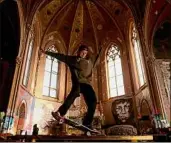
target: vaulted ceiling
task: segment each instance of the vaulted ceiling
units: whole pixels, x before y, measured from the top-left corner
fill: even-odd
[[[146,0],[21,0],[24,13],[25,20],[29,23],[32,18],[36,16],[39,20],[41,31],[41,37],[44,44],[48,41],[52,41],[56,40],[58,44],[62,43],[64,47],[68,47],[65,49],[70,49],[70,51],[74,51],[78,44],[82,43],[86,43],[93,48],[96,52],[100,43],[108,40],[113,41],[117,40],[120,41],[124,41],[126,31],[128,28],[128,20],[132,17],[135,21],[142,22],[144,19],[145,11],[147,3]],[[149,32],[147,35],[151,34],[152,27],[154,27],[156,20],[154,16],[156,11],[161,12],[163,5],[165,6],[167,2],[159,0],[152,0],[149,10],[148,23],[145,24],[150,24],[148,28]]]
[[[67,1],[62,2],[55,0],[49,3],[43,7],[39,9],[39,16],[41,20],[43,32],[47,35],[50,35],[56,32],[61,38],[57,40],[62,40],[69,49],[72,49],[81,43],[86,43],[90,46],[94,47],[97,50],[99,43],[104,40],[104,37],[107,37],[111,39],[115,39],[117,38],[122,39],[123,35],[123,31],[126,23],[122,22],[124,19],[128,19],[130,10],[123,6],[117,2],[113,1],[106,1],[102,0],[96,1],[91,1],[79,0],[71,1],[73,0]]]
[[[39,20],[40,26],[42,34],[42,39],[44,46],[47,41],[52,41],[56,40],[58,44],[62,43],[66,49],[70,49],[69,51],[73,52],[80,43],[84,43],[90,46],[96,51],[98,50],[99,44],[107,39],[111,39],[111,41],[117,39],[123,42],[124,36],[124,31],[126,28],[126,24],[125,19],[129,19],[131,16],[131,10],[122,2],[115,1],[111,0],[61,0],[31,1],[23,0],[22,4],[25,10],[25,17],[36,16]],[[25,19],[29,22],[29,17]],[[33,12],[36,8],[36,10],[33,14]],[[30,16],[26,15],[29,14]]]

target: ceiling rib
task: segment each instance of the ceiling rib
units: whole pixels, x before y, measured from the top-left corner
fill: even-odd
[[[69,50],[70,51],[72,50],[70,50],[75,44],[76,46],[76,42],[74,41],[78,40],[77,37],[78,39],[80,35],[81,37],[80,32],[81,34],[81,28],[83,31],[83,7],[82,2],[78,0],[77,2],[78,4],[75,15],[72,25],[72,29],[71,31],[69,43],[69,48],[68,46]],[[80,31],[76,32],[75,30],[78,28],[79,31],[80,29]],[[79,29],[77,26],[79,25],[80,26]],[[77,33],[78,33],[80,34],[76,34]]]
[[[42,39],[40,44],[40,48],[41,47],[45,36],[47,32],[52,24],[54,19],[56,19],[56,18],[60,13],[62,11],[69,5],[73,2],[71,1],[67,3],[60,8],[62,9],[60,9],[55,13],[53,17],[50,21],[46,29],[45,28],[45,32],[43,34]],[[66,46],[66,45],[65,44],[65,46]]]
[[[103,9],[112,20],[116,26],[120,34],[122,39],[124,39],[124,36],[122,35],[124,35],[119,26],[117,22],[109,12],[106,8],[101,5],[101,3],[100,3],[95,0],[92,1],[95,3]]]
[[[95,27],[93,22],[92,15],[91,16],[89,8],[88,4],[89,5],[87,0],[86,5],[86,6],[88,10],[89,17],[90,17],[93,29],[95,39],[96,51],[97,53],[98,49],[98,41],[97,34],[95,30]]]
[[[69,9],[68,7],[67,9],[63,15],[63,16],[59,21],[57,25],[57,28],[56,29],[58,30],[62,22],[63,22],[69,11],[72,7],[71,5]]]

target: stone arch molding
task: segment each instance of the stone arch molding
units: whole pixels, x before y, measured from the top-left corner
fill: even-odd
[[[143,114],[143,108],[145,103],[146,107],[144,107],[149,109],[149,114],[147,115],[150,115],[152,113],[151,110],[149,102],[148,103],[147,99],[142,99],[140,103],[140,113]]]
[[[123,54],[123,48],[122,44],[118,41],[117,40],[113,40],[109,42],[108,43],[106,46],[106,50],[104,52],[106,57],[108,51],[111,46],[111,45],[115,45],[118,46],[120,51],[121,55]]]
[[[139,94],[136,100],[137,102],[136,101],[137,105],[137,109],[139,114],[141,114],[141,108],[142,102],[146,101],[148,104],[150,112],[151,110],[151,115],[154,111],[154,107],[153,109],[152,103],[148,89],[145,90]]]
[[[43,41],[44,41],[40,47],[43,49],[45,49],[49,46],[53,44],[57,46],[57,47],[61,47],[62,48],[57,48],[57,50],[61,52],[66,53],[67,49],[65,43],[63,39],[57,31],[53,31],[55,32],[51,32],[50,34],[46,35]]]

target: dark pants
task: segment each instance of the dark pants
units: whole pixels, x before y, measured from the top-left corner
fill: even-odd
[[[59,107],[58,111],[59,111],[61,116],[65,115],[68,110],[73,103],[75,99],[79,96],[80,96],[80,93],[82,93],[84,97],[85,102],[87,106],[87,113],[86,113],[84,118],[83,121],[83,125],[90,127],[91,127],[91,122],[92,124],[94,114],[95,112],[97,101],[97,99],[94,91],[91,85],[83,83],[78,84],[80,85],[73,85],[73,86],[70,93],[65,100],[63,104]]]

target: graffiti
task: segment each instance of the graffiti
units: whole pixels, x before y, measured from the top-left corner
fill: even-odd
[[[130,98],[128,99],[121,99],[115,100],[112,104],[112,113],[116,121],[116,124],[123,124],[132,123],[134,116],[133,112],[132,99]]]
[[[106,133],[108,135],[137,135],[137,129],[135,128],[131,125],[116,125],[114,126],[109,128]]]
[[[14,121],[14,118],[11,116],[6,116],[4,122],[3,129],[11,129],[13,125]]]
[[[123,122],[127,122],[125,121],[129,118],[130,114],[129,113],[130,103],[126,102],[122,102],[124,103],[120,103],[116,105],[116,113],[118,114],[118,118]]]

